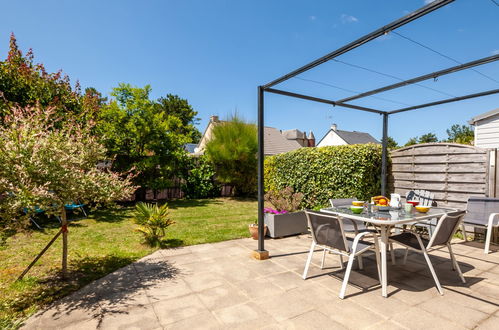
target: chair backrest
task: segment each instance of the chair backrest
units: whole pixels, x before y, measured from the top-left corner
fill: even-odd
[[[417,201],[423,206],[432,206],[434,198],[434,194],[429,191],[423,190],[412,190],[406,193],[406,201],[408,200],[412,200]]]
[[[437,225],[428,245],[427,248],[434,246],[441,245],[445,245],[450,242],[453,236],[457,230],[459,226],[466,211],[462,210],[463,211],[458,211],[452,212],[442,216],[438,221]]]
[[[343,228],[342,221],[337,217],[333,215],[320,212],[305,211],[313,239],[317,244],[331,247],[342,251],[349,252],[349,248]]]
[[[351,206],[353,201],[357,200],[355,199],[357,198],[347,198],[343,199],[329,199],[329,201],[332,207],[349,206]]]
[[[470,223],[482,225],[487,225],[489,217],[491,213],[499,213],[499,198],[479,197],[469,197],[467,205],[467,213],[464,218],[464,223]]]

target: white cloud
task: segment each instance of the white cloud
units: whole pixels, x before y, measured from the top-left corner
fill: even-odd
[[[492,51],[492,55],[499,55],[499,49],[496,49]]]
[[[317,19],[317,17],[313,15],[309,16],[309,19],[312,20],[312,21]]]
[[[358,18],[355,17],[350,15],[344,14],[343,15],[342,13],[341,18],[342,23],[354,23],[359,21]]]

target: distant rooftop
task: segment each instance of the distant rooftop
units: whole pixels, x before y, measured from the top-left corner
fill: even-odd
[[[380,142],[374,138],[368,133],[353,131],[354,132],[340,130],[336,130],[336,133],[344,140],[349,144],[358,144],[373,143],[380,144]]]
[[[499,114],[499,108],[492,110],[479,115],[473,118],[469,121],[467,122],[471,125],[473,125],[478,121],[485,119],[494,115]]]
[[[186,143],[188,144],[184,144],[184,148],[187,152],[191,154],[195,152],[195,150],[194,150],[198,145],[199,144],[190,143]]]
[[[271,127],[264,127],[264,155],[271,155],[288,152],[289,151],[295,150],[302,147],[296,140],[290,140],[285,137],[278,129]]]

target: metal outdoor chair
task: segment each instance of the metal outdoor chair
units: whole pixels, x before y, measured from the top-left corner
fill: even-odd
[[[406,193],[406,201],[409,200],[419,201],[419,205],[426,206],[433,206],[434,194],[429,191],[425,190],[412,190]]]
[[[490,250],[490,246],[493,228],[499,226],[499,221],[498,217],[499,213],[499,198],[475,197],[469,197],[467,204],[467,214],[464,216],[462,229],[465,241],[467,241],[467,234],[464,226],[472,226],[486,229],[486,237],[484,253],[488,254]]]
[[[306,280],[309,267],[311,263],[312,257],[316,247],[323,249],[321,269],[323,269],[326,255],[326,251],[343,256],[348,257],[348,262],[339,296],[342,300],[344,298],[353,263],[355,258],[366,252],[374,247],[379,277],[381,280],[379,264],[379,250],[377,236],[374,237],[373,243],[362,240],[365,235],[372,234],[369,230],[358,234],[354,238],[346,237],[342,221],[336,216],[319,212],[305,211],[312,235],[312,242],[308,257],[302,277]],[[363,270],[363,265],[359,257],[359,268]],[[343,269],[343,265],[341,262],[341,269]]]
[[[412,190],[406,193],[406,202],[410,200],[414,201],[418,201],[420,206],[433,206],[434,200],[434,193],[426,190]],[[416,227],[425,228],[431,238],[437,221],[436,217],[428,220],[423,223],[419,223],[415,224]]]
[[[456,211],[442,216],[437,222],[437,225],[433,235],[429,240],[422,237],[414,231],[406,230],[403,233],[391,236],[390,241],[406,247],[406,252],[403,260],[403,264],[407,262],[408,248],[422,253],[426,261],[434,280],[440,294],[443,294],[443,290],[430,260],[427,251],[437,246],[447,245],[452,262],[452,266],[453,270],[457,270],[460,277],[463,283],[466,283],[465,279],[457,262],[451,246],[450,242],[462,221],[465,211]]]

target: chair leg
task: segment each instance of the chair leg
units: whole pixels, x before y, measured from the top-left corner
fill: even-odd
[[[467,234],[464,223],[461,224],[461,229],[463,236],[465,242],[467,242]]]
[[[395,254],[393,247],[393,243],[391,243],[389,244],[390,250],[390,252],[392,265],[396,265]]]
[[[321,269],[325,268],[324,267],[324,265],[326,254],[326,249],[323,250],[321,265]]]
[[[493,228],[492,226],[488,226],[486,236],[485,246],[484,253],[487,254],[490,252],[490,246],[492,234]]]
[[[453,270],[457,270],[459,276],[463,283],[466,283],[466,281],[463,275],[459,265],[452,250],[451,244],[449,242],[447,245],[452,262],[453,266]]]
[[[343,257],[340,253],[339,255],[340,263],[340,269],[344,269],[344,264]]]
[[[382,279],[381,278],[381,269],[380,254],[379,243],[377,237],[374,237],[374,241],[375,255],[377,267],[378,273],[378,277],[381,284]]]
[[[363,260],[361,255],[359,255],[358,258],[358,265],[360,270],[363,270]]]
[[[308,271],[312,258],[316,244],[313,240],[312,242],[308,257],[305,267],[304,272],[302,276],[303,279],[307,279],[306,278]]]
[[[31,217],[29,217],[30,221],[40,230],[42,230],[41,226]]]
[[[416,235],[417,238],[421,248],[423,254],[431,273],[437,287],[437,289],[442,296],[443,294],[443,290],[441,286],[437,276],[435,272],[432,264],[425,247],[422,242],[419,236],[420,235]]]
[[[355,259],[355,251],[353,251],[349,257],[349,258],[343,281],[339,296],[343,300],[346,292],[346,289],[351,271],[354,259]]]
[[[407,261],[409,249],[407,248],[406,248],[403,260],[403,265],[405,265]]]

